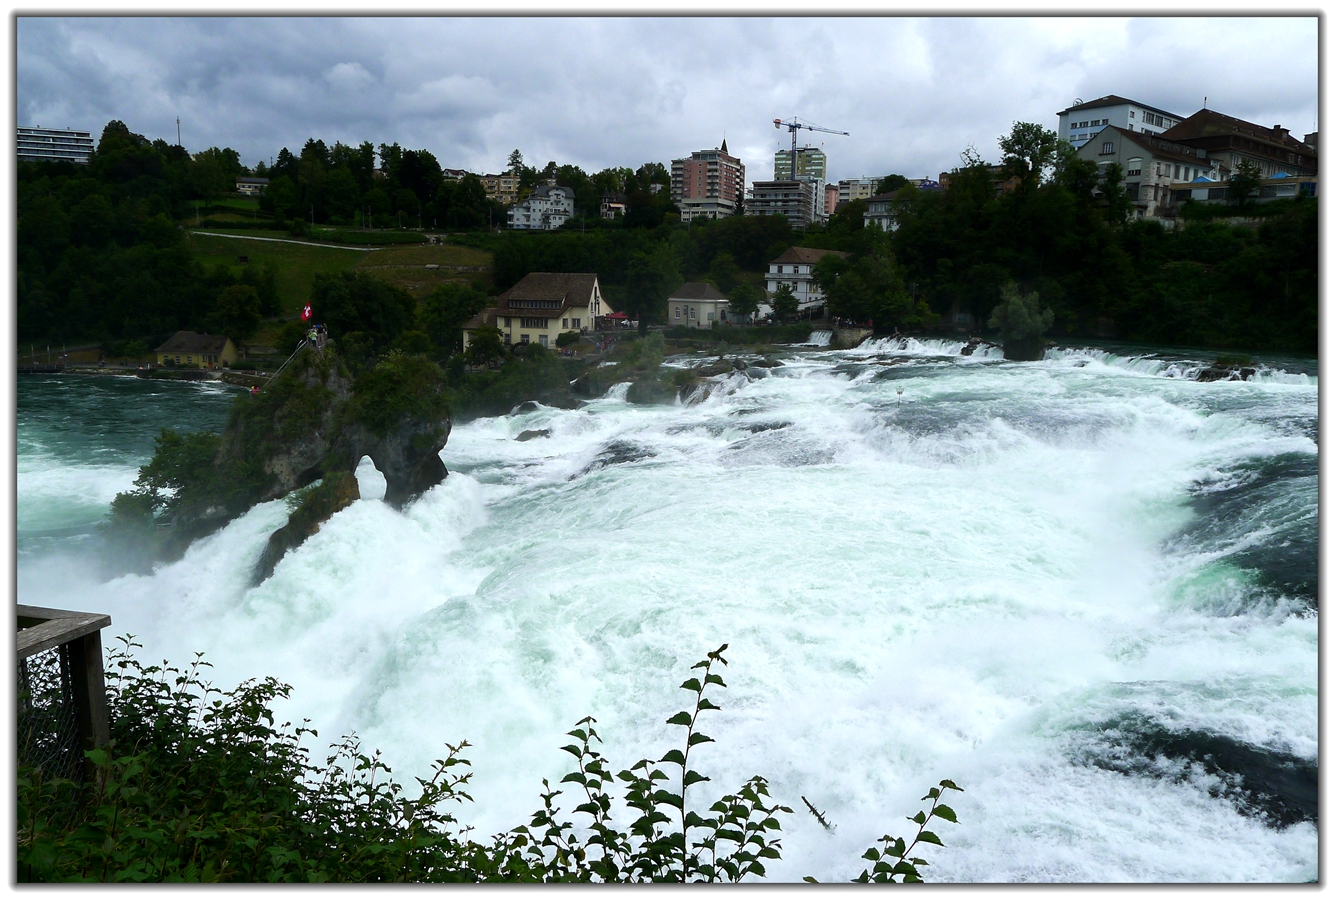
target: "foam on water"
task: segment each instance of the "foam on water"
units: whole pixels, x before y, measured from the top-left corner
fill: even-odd
[[[941,828],[949,848],[930,854],[934,878],[948,880],[1296,881],[1316,877],[1316,828],[1310,820],[1279,826],[1240,802],[1225,776],[1191,762],[1127,768],[1108,731],[1214,735],[1279,759],[1316,760],[1317,618],[1304,604],[1260,603],[1255,569],[1237,561],[1282,529],[1314,529],[1315,493],[1284,491],[1305,469],[1253,474],[1275,460],[1314,460],[1315,386],[1297,381],[1196,384],[1125,357],[1065,354],[1027,365],[959,356],[963,343],[899,338],[789,357],[766,378],[720,375],[702,401],[648,408],[625,403],[626,384],[575,411],[541,407],[455,426],[443,455],[452,475],[400,514],[377,500],[374,468],[358,468],[364,496],[281,561],[264,585],[247,588],[248,572],[287,511],[282,501],[260,506],[150,576],[83,582],[87,607],[111,611],[116,631],[142,634],[146,654],[184,660],[205,649],[221,683],[269,673],[296,686],[285,715],[311,717],[325,736],[354,728],[404,776],[426,771],[445,741],[470,740],[476,774],[464,818],[484,834],[521,823],[537,805],[541,778],[564,774],[563,733],[585,714],[596,715],[609,757],[620,766],[670,747],[686,668],[725,640],[731,662],[699,765],[714,781],[695,790],[702,801],[764,773],[775,797],[801,811],[804,794],[838,826],[832,835],[803,812],[786,819],[781,879],[851,877],[863,849],[914,811],[925,788],[948,776],[967,789],[952,802],[963,824]],[[37,603],[70,585],[44,560],[20,564],[20,599]],[[1213,485],[1229,503],[1203,504]],[[515,441],[536,428],[550,436]]]

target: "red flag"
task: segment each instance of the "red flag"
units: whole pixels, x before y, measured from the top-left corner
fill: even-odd
[[[302,321],[308,321],[312,316],[312,311],[309,301],[304,307],[301,316]]]

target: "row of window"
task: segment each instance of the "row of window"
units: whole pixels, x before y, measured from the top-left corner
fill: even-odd
[[[1109,124],[1109,120],[1107,119],[1086,121],[1071,124],[1070,129],[1074,131],[1081,128],[1096,127]]]
[[[1160,127],[1164,127],[1164,120],[1163,116],[1147,112],[1143,112],[1142,117],[1142,121],[1152,126]],[[1136,116],[1135,111],[1131,111],[1130,116],[1131,120],[1135,120]],[[1169,122],[1170,128],[1173,123],[1170,118]]]
[[[548,326],[548,319],[535,317],[520,317],[520,327],[525,328],[546,329]],[[562,318],[562,323],[561,327],[564,329],[573,328],[578,330],[581,326],[581,320],[578,316],[571,318]],[[504,325],[507,328],[511,327],[511,317],[503,317]]]
[[[694,320],[698,318],[696,308],[692,306],[674,306],[674,313],[673,318],[678,321],[684,317],[690,320]],[[715,311],[708,311],[706,317],[706,321],[715,321]]]

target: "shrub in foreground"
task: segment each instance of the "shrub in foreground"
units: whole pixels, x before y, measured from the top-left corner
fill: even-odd
[[[681,747],[616,772],[599,751],[594,719],[586,717],[569,734],[576,768],[564,777],[586,822],[577,828],[560,809],[561,791],[543,781],[542,806],[526,824],[479,842],[447,809],[469,798],[466,742],[451,746],[411,796],[376,753],[365,754],[354,736],[339,741],[322,766],[313,765],[302,739],[317,734],[305,724],[276,726],[271,704],[291,691],[270,677],[221,692],[201,678],[207,664],[198,658],[187,668],[139,664],[126,638],[111,654],[109,680],[112,745],[89,753],[98,775],[86,785],[45,777],[42,770],[20,765],[17,784],[17,865],[19,881],[140,882],[731,882],[764,877],[766,861],[780,859],[780,817],[792,810],[770,798],[766,779],[756,775],[706,808],[689,801],[709,779],[692,766],[692,752],[712,740],[698,728],[701,713],[720,709],[705,696],[711,685],[722,688],[723,647],[708,654],[682,686],[693,702],[666,721],[685,729]],[[939,801],[942,791],[960,789],[944,780],[925,797],[932,805],[911,819],[919,827],[912,841],[886,835],[863,855],[873,863],[855,881],[919,881],[925,860],[913,855],[918,845],[942,843],[926,826],[934,819],[955,822],[955,812]],[[615,794],[631,822],[624,827],[612,813]]]

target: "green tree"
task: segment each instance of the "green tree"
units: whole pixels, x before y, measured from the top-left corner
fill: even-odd
[[[738,283],[742,273],[731,253],[724,250],[715,255],[708,272],[708,280],[714,284],[722,293],[729,294]]]
[[[679,261],[668,244],[660,244],[650,252],[633,251],[627,264],[625,312],[639,320],[639,332],[646,335],[649,324],[663,321],[666,313],[666,302],[671,293],[682,283]]]
[[[242,284],[231,286],[222,291],[215,303],[214,309],[209,318],[210,328],[221,334],[240,340],[248,339],[255,331],[261,321],[261,302],[257,290],[249,285]]]
[[[795,317],[798,311],[799,303],[790,286],[786,283],[780,283],[777,289],[770,297],[770,303],[773,313],[773,317],[776,323],[784,323]]]
[[[509,155],[507,162],[507,172],[513,175],[518,175],[524,170],[524,161],[521,152],[516,147]]]
[[[1035,360],[1042,358],[1045,344],[1042,335],[1052,326],[1054,315],[1051,309],[1040,309],[1039,296],[1035,292],[1022,293],[1013,281],[1002,287],[1002,301],[994,310],[988,322],[989,327],[1000,331],[1006,359]]]
[[[907,184],[908,180],[905,176],[897,174],[891,174],[881,179],[877,184],[876,193],[881,194],[890,193],[899,189]]]
[[[999,137],[999,145],[1002,152],[1002,164],[1007,175],[1018,178],[1023,190],[1030,190],[1038,184],[1044,172],[1054,162],[1058,140],[1055,132],[1034,123],[1015,122],[1009,135]]]
[[[464,354],[465,359],[470,365],[478,367],[489,366],[503,359],[505,355],[505,347],[500,330],[494,325],[485,324],[479,326],[473,333]]]
[[[741,318],[754,316],[757,312],[759,303],[763,300],[763,292],[756,286],[748,282],[741,282],[735,286],[729,294],[729,302],[728,309],[730,316]]]
[[[1233,172],[1227,187],[1228,196],[1231,203],[1241,208],[1248,205],[1250,195],[1259,188],[1261,181],[1261,170],[1249,160],[1242,159]]]
[[[331,336],[337,339],[346,334],[357,332],[365,333],[377,352],[388,347],[411,322],[416,303],[411,294],[401,288],[361,272],[332,274],[316,273],[311,293],[311,304],[315,320],[327,324]]]
[[[1124,224],[1130,215],[1132,208],[1132,204],[1123,185],[1123,174],[1121,166],[1116,163],[1110,163],[1104,170],[1099,184],[1099,188],[1107,203],[1106,215],[1109,222],[1117,225]]]
[[[446,284],[435,288],[419,305],[416,315],[416,325],[423,332],[428,335],[434,345],[449,354],[462,349],[462,328],[465,322],[485,307],[487,300],[486,294],[473,288],[457,284]]]

